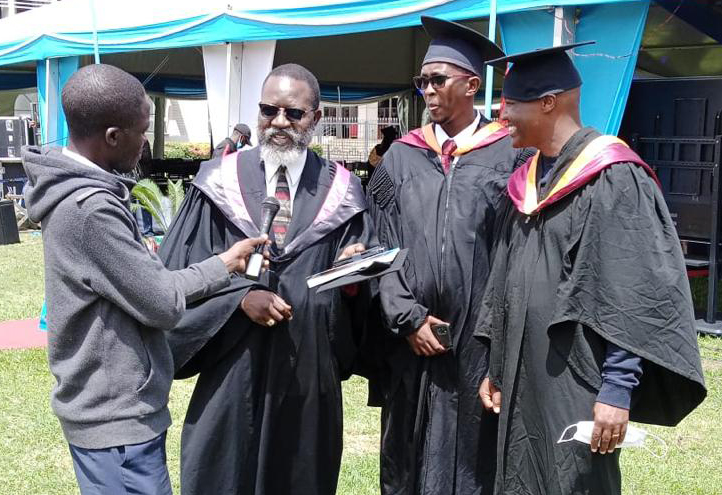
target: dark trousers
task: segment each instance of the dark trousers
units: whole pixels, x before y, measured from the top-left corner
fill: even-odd
[[[152,225],[153,220],[152,216],[149,212],[144,209],[141,209],[142,221],[143,225],[142,226],[142,235],[153,235],[153,223]]]
[[[86,449],[70,445],[74,468],[81,495],[173,495],[166,464],[165,432],[157,437],[145,443],[100,449]]]

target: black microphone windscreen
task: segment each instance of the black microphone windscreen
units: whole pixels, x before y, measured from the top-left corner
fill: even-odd
[[[275,214],[280,208],[280,204],[278,199],[271,196],[267,196],[262,203],[262,209],[267,209]]]
[[[262,204],[262,215],[260,231],[260,235],[268,234],[274,219],[280,208],[279,200],[270,196],[265,198]]]

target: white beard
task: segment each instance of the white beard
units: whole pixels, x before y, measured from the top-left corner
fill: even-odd
[[[271,138],[274,133],[279,132],[272,128],[262,129],[257,129],[259,140],[261,158],[265,161],[278,164],[283,166],[287,166],[300,158],[307,148],[312,139],[313,133],[313,126],[301,132],[292,129],[288,129],[284,132],[291,137],[292,142],[285,146],[280,147],[272,143]]]
[[[283,166],[287,166],[299,159],[302,154],[305,150],[304,148],[293,147],[289,149],[280,149],[272,145],[266,144],[260,144],[260,153],[261,159],[265,162],[274,163]]]

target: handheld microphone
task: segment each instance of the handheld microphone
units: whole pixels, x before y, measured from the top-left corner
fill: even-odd
[[[268,235],[273,221],[280,208],[280,202],[274,197],[269,196],[265,198],[262,204],[262,215],[261,220],[260,235]],[[264,259],[262,253],[265,246],[261,245],[256,248],[256,252],[250,256],[245,273],[245,277],[252,280],[257,280],[259,279]]]

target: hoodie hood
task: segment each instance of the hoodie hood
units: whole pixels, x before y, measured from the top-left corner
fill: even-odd
[[[62,153],[62,148],[56,147],[39,148],[35,147],[24,147],[22,151],[22,159],[24,168],[29,180],[29,184],[25,196],[30,218],[36,222],[42,222],[46,215],[54,209],[59,202],[81,190],[90,189],[101,189],[114,195],[125,204],[129,206],[130,194],[129,190],[135,185],[134,181],[105,171],[98,167],[90,167],[80,163]]]

